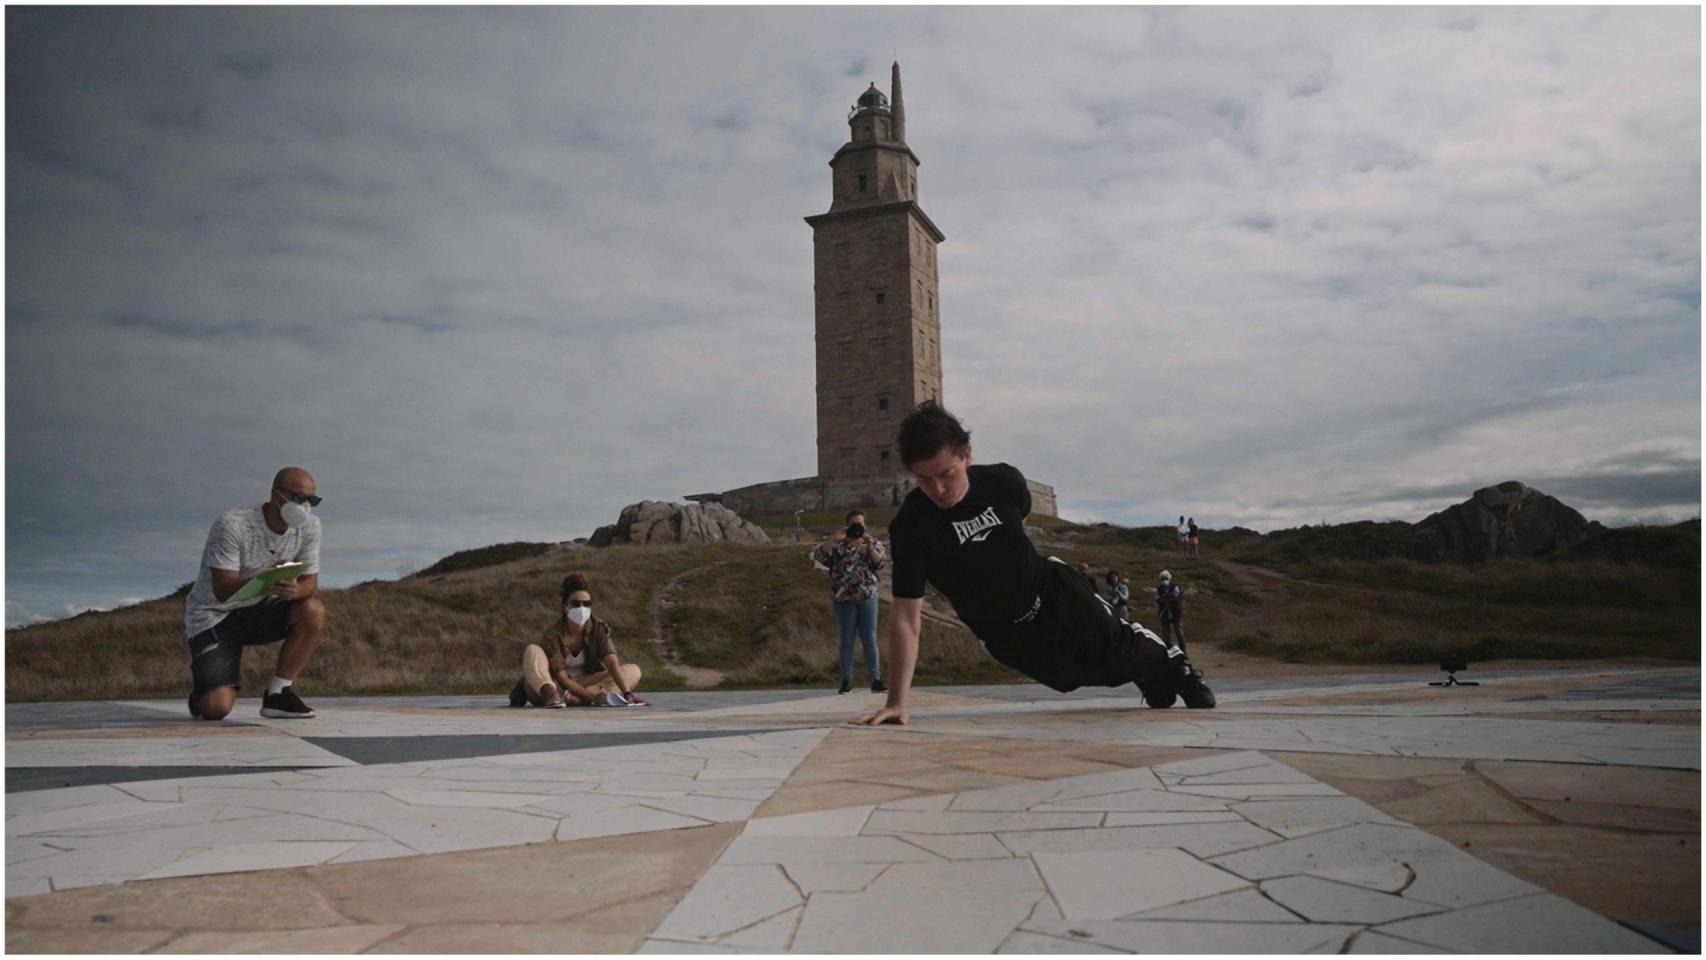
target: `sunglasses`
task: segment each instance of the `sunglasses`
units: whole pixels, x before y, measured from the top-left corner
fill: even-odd
[[[571,608],[580,608],[584,607],[589,608],[592,606],[592,601],[588,600],[569,600],[567,605]]]
[[[287,499],[298,504],[306,504],[312,507],[318,507],[322,502],[322,498],[318,496],[282,489],[284,488],[275,488],[287,494]]]

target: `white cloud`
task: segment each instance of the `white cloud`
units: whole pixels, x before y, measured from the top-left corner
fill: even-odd
[[[1201,522],[1266,526],[1436,509],[1444,503],[1368,500],[1377,492],[1569,475],[1618,456],[1699,459],[1699,11],[1685,8],[1265,9],[360,9],[130,10],[26,8],[9,13],[8,210],[8,587],[32,592],[96,575],[117,595],[162,593],[190,577],[206,525],[220,508],[260,497],[271,471],[287,460],[314,468],[324,492],[329,566],[361,580],[484,542],[583,535],[629,502],[811,473],[814,457],[810,215],[828,208],[827,159],[845,138],[844,109],[899,46],[923,205],[949,236],[940,253],[946,398],[977,434],[980,458],[1008,460],[1057,487],[1068,515],[1146,524],[1193,512]],[[1584,507],[1605,516],[1658,517],[1699,510],[1650,484]]]

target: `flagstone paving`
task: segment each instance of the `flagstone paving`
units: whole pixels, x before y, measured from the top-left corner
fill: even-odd
[[[1697,952],[1699,921],[1699,672],[1691,668],[1505,673],[1469,690],[1425,688],[1421,672],[1226,684],[1216,712],[1149,711],[1128,688],[1058,695],[1033,685],[919,690],[907,728],[851,729],[844,720],[879,697],[796,691],[662,693],[644,710],[509,710],[500,697],[317,699],[318,720],[262,721],[247,700],[226,724],[192,723],[180,703],[24,704],[7,707],[7,949],[19,952],[961,952]]]

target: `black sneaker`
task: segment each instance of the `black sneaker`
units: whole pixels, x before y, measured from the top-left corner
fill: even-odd
[[[870,691],[874,693],[882,693],[887,691],[886,685],[882,679],[878,678],[871,683]]]
[[[839,688],[838,693],[843,694],[849,693],[852,687],[850,681],[843,681]]]
[[[516,685],[512,690],[509,696],[509,705],[513,708],[519,708],[527,706],[528,702],[527,693],[524,680],[518,680]]]
[[[316,717],[315,712],[310,708],[295,694],[293,686],[288,686],[282,691],[265,695],[260,712],[261,717],[277,719],[303,719]]]
[[[190,694],[187,700],[188,709],[190,714],[193,719],[200,720],[201,716],[197,711],[194,703],[195,699],[194,694]]]
[[[1187,660],[1183,663],[1184,679],[1179,692],[1186,706],[1193,709],[1213,709],[1216,705],[1216,697],[1206,683],[1202,672]]]

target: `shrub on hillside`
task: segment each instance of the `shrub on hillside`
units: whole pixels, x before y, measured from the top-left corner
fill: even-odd
[[[531,558],[545,554],[554,548],[555,544],[532,542],[511,542],[456,552],[441,559],[430,566],[411,575],[417,577],[478,569]]]

